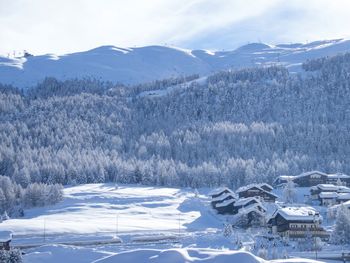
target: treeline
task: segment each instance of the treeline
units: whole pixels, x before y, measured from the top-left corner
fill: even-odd
[[[304,171],[317,169],[326,172],[339,172],[350,173],[350,99],[350,55],[341,55],[336,57],[306,62],[304,68],[313,68],[312,72],[307,71],[300,75],[289,74],[287,69],[275,66],[222,72],[209,77],[203,82],[191,82],[198,76],[160,81],[132,87],[108,84],[93,80],[83,80],[59,81],[48,78],[34,90],[26,94],[19,92],[0,92],[0,174],[7,176],[24,188],[33,183],[62,184],[105,182],[140,183],[152,185],[187,186],[191,187],[225,185],[235,188],[244,184],[255,182],[271,182],[277,176],[283,174],[298,174]],[[162,90],[180,83],[182,88],[173,89],[159,96],[139,96],[141,91]],[[97,92],[84,92],[88,90],[98,90],[99,85],[102,89]],[[66,93],[70,86],[75,93]]]
[[[20,185],[12,181],[9,177],[5,176],[0,176],[0,209],[1,217],[0,219],[4,220],[8,219],[8,216],[14,216],[16,217],[24,215],[24,208],[29,208],[43,206],[47,205],[54,204],[62,200],[63,196],[62,186],[57,184],[50,185],[39,183],[30,183],[24,188]]]

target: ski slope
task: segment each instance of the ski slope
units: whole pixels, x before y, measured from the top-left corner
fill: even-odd
[[[141,83],[159,79],[195,74],[203,76],[222,70],[233,68],[240,68],[276,64],[287,66],[293,72],[301,71],[301,64],[308,59],[334,55],[350,51],[350,40],[337,39],[333,40],[318,41],[306,44],[292,44],[270,45],[259,43],[251,43],[232,51],[187,50],[173,47],[159,46],[150,46],[134,48],[121,48],[113,46],[103,46],[87,51],[61,55],[50,54],[18,58],[10,58],[0,57],[0,83],[13,85],[25,89],[35,85],[46,77],[54,77],[61,80],[76,78],[84,78],[88,77],[116,83],[131,84]]]

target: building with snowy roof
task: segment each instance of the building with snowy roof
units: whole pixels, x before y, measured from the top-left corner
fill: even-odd
[[[284,185],[290,180],[292,180],[297,186],[302,187],[310,187],[315,186],[319,184],[334,184],[341,185],[350,186],[350,176],[340,173],[332,174],[328,174],[318,171],[310,171],[295,176],[291,176],[283,175],[278,177],[274,180],[273,184],[275,187],[279,187]]]
[[[209,193],[209,197],[210,195],[213,199],[218,197],[223,194],[228,193],[230,193],[234,195],[235,193],[230,189],[226,187],[222,187],[215,189]]]
[[[6,250],[10,250],[10,243],[12,240],[12,231],[0,231],[0,249]]]
[[[271,228],[272,234],[278,234],[283,237],[293,239],[304,238],[310,233],[314,237],[319,237],[323,239],[328,239],[329,235],[324,229],[321,225],[322,219],[318,211],[311,207],[285,207],[283,208],[277,209],[268,221],[268,224]]]
[[[266,184],[252,184],[238,188],[236,192],[240,198],[256,197],[260,197],[262,199],[267,202],[275,202],[278,197],[274,194],[271,192],[273,188],[270,185]]]
[[[220,195],[214,198],[212,198],[211,203],[213,208],[216,208],[216,205],[225,201],[230,200],[235,200],[237,199],[235,194],[230,192],[225,192]]]

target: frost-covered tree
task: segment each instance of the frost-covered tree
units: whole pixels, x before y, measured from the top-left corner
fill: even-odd
[[[284,187],[283,191],[284,199],[286,203],[293,203],[297,200],[297,196],[295,186],[295,184],[292,179],[289,178],[285,186]]]
[[[331,241],[336,244],[342,244],[342,245],[346,244],[350,244],[350,212],[348,208],[343,205],[342,205],[338,208],[336,217],[335,226],[333,232],[332,231]]]
[[[233,231],[232,224],[228,223],[225,223],[224,225],[223,232],[223,236],[227,238],[229,238],[233,233]]]

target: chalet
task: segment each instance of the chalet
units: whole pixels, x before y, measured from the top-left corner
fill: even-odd
[[[319,184],[319,185],[311,187],[310,191],[312,200],[319,200],[321,204],[325,206],[334,205],[337,203],[341,203],[350,200],[350,188],[341,185],[323,184]]]
[[[320,224],[321,224],[322,218],[316,210],[311,207],[286,207],[277,209],[268,221],[268,224],[271,228],[272,234],[278,234],[283,237],[293,239],[304,238],[309,233],[314,237],[319,237],[323,239],[328,239],[329,235],[323,228]]]
[[[318,198],[321,204],[321,205],[326,206],[331,206],[336,204],[337,203],[338,193],[334,192],[321,192],[320,194],[319,192]]]
[[[212,207],[215,208],[216,208],[216,204],[221,203],[228,200],[235,200],[237,199],[235,194],[230,192],[228,192],[221,194],[221,195],[214,198],[212,198],[211,203]]]
[[[228,199],[224,201],[216,204],[215,207],[215,208],[219,214],[234,214],[235,209],[234,208],[234,204],[236,200],[237,199]]]
[[[226,187],[224,187],[216,189],[209,193],[209,194],[213,199],[218,197],[223,194],[230,193],[234,195],[235,193],[233,191]]]
[[[302,187],[310,187],[315,186],[319,184],[332,184],[348,186],[350,187],[350,176],[348,175],[343,174],[339,173],[333,174],[328,174],[318,171],[309,171],[311,172],[306,172],[296,176],[290,176],[284,175],[277,177],[273,183],[274,187],[280,187],[284,185],[290,180],[292,180],[297,186]]]
[[[252,205],[257,204],[261,206],[263,206],[262,205],[259,199],[255,197],[250,197],[246,198],[241,198],[237,200],[236,201],[234,204],[234,214],[238,213],[238,211],[242,208],[248,207],[248,206]]]
[[[294,178],[293,182],[300,187],[309,187],[314,186],[320,184],[326,184],[327,182],[327,174],[317,171],[313,171],[309,172],[303,173]]]
[[[327,183],[331,184],[342,185],[350,187],[350,176],[345,174],[339,173],[335,173],[337,174],[328,174],[327,177],[328,178]]]
[[[259,222],[265,221],[266,208],[260,203],[255,203],[245,206],[244,206],[238,210],[238,214],[241,215],[246,215],[247,219],[247,225],[252,225],[257,221],[261,221]]]
[[[338,195],[336,201],[339,205],[340,204],[350,201],[350,193],[338,193]]]
[[[347,186],[342,186],[330,184],[319,184],[319,185],[311,187],[310,190],[311,197],[315,200],[319,198],[319,194],[322,192],[326,192],[343,193],[348,193],[350,192],[350,188],[346,187]]]
[[[239,188],[236,192],[240,198],[256,197],[260,197],[262,199],[267,202],[274,202],[278,198],[275,194],[271,193],[271,192],[273,188],[267,184],[253,184]]]
[[[12,231],[0,231],[0,249],[5,250],[10,250],[10,243],[12,239]]]

